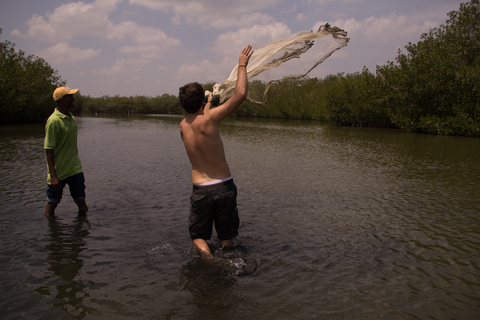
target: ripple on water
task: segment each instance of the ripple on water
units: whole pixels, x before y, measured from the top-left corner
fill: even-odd
[[[194,253],[188,233],[188,210],[191,187],[188,161],[178,133],[178,120],[155,118],[146,120],[79,118],[79,150],[87,181],[88,221],[78,220],[75,207],[67,192],[59,207],[56,223],[50,224],[43,216],[46,165],[43,149],[43,128],[32,136],[11,135],[0,140],[0,171],[3,181],[15,181],[0,185],[5,210],[0,218],[1,280],[0,308],[11,310],[5,317],[16,318],[20,313],[32,318],[72,316],[79,318],[182,318],[215,319],[382,318],[476,319],[480,309],[478,294],[480,266],[479,207],[478,152],[480,145],[476,140],[403,134],[396,131],[370,130],[285,122],[230,120],[221,126],[228,160],[239,191],[238,202],[241,222],[236,250],[223,252],[215,235],[209,243],[221,263],[209,266]]]

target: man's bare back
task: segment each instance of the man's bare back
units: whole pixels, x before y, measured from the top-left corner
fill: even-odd
[[[250,57],[253,53],[250,45],[242,50],[239,59],[239,66],[237,82],[233,95],[224,104],[212,109],[210,101],[212,97],[210,93],[209,102],[194,113],[189,113],[186,119],[182,120],[180,127],[185,148],[192,166],[192,184],[199,184],[215,180],[219,180],[227,178],[231,176],[230,171],[225,156],[223,144],[219,132],[219,126],[220,122],[240,106],[247,96],[247,83],[246,66]]]
[[[210,181],[224,179],[230,177],[231,175],[225,156],[223,143],[219,133],[219,125],[213,121],[206,115],[190,115],[181,122],[180,126],[183,140],[185,145],[186,151],[192,166],[192,183],[196,185]]]

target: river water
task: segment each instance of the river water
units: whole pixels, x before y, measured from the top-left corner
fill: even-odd
[[[0,193],[2,208],[0,219],[0,312],[2,319],[478,319],[480,309],[480,139],[409,134],[396,130],[347,128],[309,122],[227,119],[221,127],[228,162],[238,188],[238,205],[241,222],[235,251],[221,252],[215,235],[209,244],[223,262],[206,264],[192,250],[187,228],[191,185],[189,164],[180,137],[178,125],[181,118],[172,116],[135,117],[131,118],[78,117],[78,147],[86,178],[89,213],[86,218],[79,217],[67,189],[54,219],[44,217],[46,167],[43,146],[43,126],[0,127]]]

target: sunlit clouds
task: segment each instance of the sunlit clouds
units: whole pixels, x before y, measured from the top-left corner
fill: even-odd
[[[93,59],[100,54],[102,50],[100,49],[95,50],[90,48],[83,50],[79,48],[72,48],[69,44],[64,42],[60,42],[53,46],[43,50],[39,51],[38,55],[42,57],[48,61],[54,61],[60,64],[67,63],[73,63],[77,61]]]

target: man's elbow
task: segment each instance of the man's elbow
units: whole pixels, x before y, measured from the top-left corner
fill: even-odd
[[[242,101],[242,102],[246,100],[248,94],[247,90],[240,90],[238,93],[238,99]]]
[[[240,88],[236,87],[238,88],[235,88],[232,98],[233,98],[233,100],[238,102],[241,103],[246,100],[248,93],[247,89]]]

